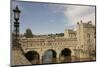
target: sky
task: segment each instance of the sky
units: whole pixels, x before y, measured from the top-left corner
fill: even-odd
[[[95,7],[93,6],[72,5],[65,4],[61,4],[47,3],[30,2],[18,1],[14,1],[16,0],[12,1],[11,10],[13,10],[16,6],[17,4],[18,6],[21,11],[20,18],[19,23],[20,21],[20,33],[25,33],[26,29],[29,28],[31,29],[33,34],[48,34],[53,33],[51,34],[56,33],[63,33],[65,28],[70,29],[72,29],[76,27],[77,22],[79,22],[81,20],[86,23],[86,22],[91,21],[92,21],[93,24],[95,24]],[[12,15],[11,19],[12,23],[14,22],[13,11],[11,11],[11,15]]]

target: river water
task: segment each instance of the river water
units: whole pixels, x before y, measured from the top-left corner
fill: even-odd
[[[83,59],[79,58],[78,58],[74,56],[75,57],[70,56],[62,57],[62,56],[59,58],[53,58],[53,56],[52,52],[49,52],[47,53],[43,56],[42,60],[37,61],[37,59],[34,63],[33,61],[32,64],[43,64],[56,63],[66,63],[73,62],[86,61],[91,61],[95,60],[95,56],[94,58],[83,58],[85,59],[81,58]]]
[[[69,63],[73,62],[86,61],[92,61],[96,59],[92,58],[80,58],[82,59],[75,57],[64,57],[63,59],[51,58],[44,58],[46,59],[42,61],[42,64],[55,63],[68,63],[71,62]]]

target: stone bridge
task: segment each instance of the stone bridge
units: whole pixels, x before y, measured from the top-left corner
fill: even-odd
[[[26,57],[27,57],[29,61],[31,61],[32,64],[37,63],[37,59],[40,60],[38,62],[40,63],[38,64],[43,63],[44,57],[46,54],[47,53],[50,51],[52,52],[52,58],[56,58],[56,60],[58,63],[62,60],[64,60],[64,57],[78,57],[76,52],[75,51],[77,47],[77,39],[75,38],[70,38],[59,37],[55,38],[21,38],[20,40],[21,46]],[[32,59],[36,59],[36,61],[33,62]],[[32,56],[32,58],[28,57],[31,56]],[[73,60],[72,58],[71,62]]]

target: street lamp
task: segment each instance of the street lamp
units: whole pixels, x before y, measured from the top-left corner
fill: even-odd
[[[21,11],[19,9],[17,5],[16,8],[13,10],[14,14],[14,18],[17,22],[19,20],[20,14]]]
[[[14,21],[15,19],[14,26],[14,43],[13,48],[19,48],[20,47],[18,43],[19,39],[19,22],[18,22],[20,15],[21,11],[19,9],[17,5],[16,8],[13,10],[14,14]]]

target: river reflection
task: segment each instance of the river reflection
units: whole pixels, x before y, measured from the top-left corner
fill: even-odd
[[[75,62],[79,61],[77,62],[82,61],[89,61],[96,60],[95,56],[90,56],[90,58],[80,58],[73,56],[72,57],[69,50],[69,54],[68,51],[66,54],[64,49],[61,54],[60,54],[58,59],[57,56],[56,52],[52,50],[48,50],[47,53],[46,51],[42,57],[42,59],[40,59],[40,57],[38,53],[34,51],[30,51],[25,54],[25,56],[31,63],[31,64],[35,65],[33,64],[43,64],[56,63],[64,63]]]
[[[31,61],[33,65],[35,64],[45,64],[58,63],[64,63],[75,62],[79,61],[77,62],[82,61],[91,61],[96,59],[92,58],[86,58],[82,59],[75,57],[66,57],[58,59],[57,58],[53,58],[49,57],[50,58],[45,57],[47,58],[44,58],[44,60],[39,60],[41,61],[37,60]],[[42,63],[40,63],[40,62],[41,62]]]
[[[56,55],[55,57],[52,51],[48,51],[43,57],[42,62],[42,64],[55,63],[60,63],[67,62],[71,62],[72,60],[71,56],[63,56],[65,57],[60,56],[60,58],[56,58]]]
[[[49,51],[47,52],[46,52],[43,56],[41,60],[40,59],[36,60],[38,59],[34,59],[34,60],[30,62],[34,65],[35,64],[45,64],[58,63],[64,63],[75,62],[79,61],[77,62],[82,61],[90,61],[95,60],[95,56],[94,58],[80,58],[73,56],[59,56],[59,58],[56,58],[56,53],[55,55],[53,51]],[[38,56],[37,55],[37,57],[38,57]]]
[[[71,62],[72,60],[71,56],[67,56],[65,57],[61,57],[64,59],[59,59],[59,62],[63,63],[66,62]]]
[[[53,51],[49,51],[45,53],[43,57],[42,62],[43,64],[50,63],[56,63],[56,53],[55,55]]]
[[[49,58],[44,61],[43,62],[42,64],[55,63],[66,63],[73,62],[86,61],[92,61],[96,59],[92,58],[83,58],[71,57],[65,57],[62,59],[53,58],[51,59]]]

